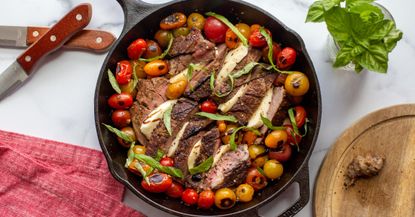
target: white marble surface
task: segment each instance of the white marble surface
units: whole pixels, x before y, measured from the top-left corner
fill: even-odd
[[[320,165],[327,150],[343,130],[369,112],[391,105],[415,102],[415,71],[413,65],[415,58],[415,29],[412,24],[415,19],[415,2],[406,0],[380,1],[393,15],[399,28],[404,32],[404,37],[390,56],[389,70],[387,75],[370,72],[359,75],[349,72],[333,70],[328,59],[325,46],[327,31],[324,24],[304,24],[307,9],[313,0],[263,0],[259,1],[247,0],[270,12],[302,36],[315,66],[321,86],[323,103],[323,116],[319,138],[309,163],[310,171],[310,183],[312,188]],[[93,100],[96,81],[100,68],[106,54],[97,54],[75,51],[65,51],[61,50],[44,59],[33,78],[11,96],[0,102],[0,129],[76,144],[92,148],[99,149],[94,123],[93,110]],[[76,0],[15,0],[3,2],[0,8],[0,25],[36,25],[45,26],[53,24],[73,6],[84,1]],[[121,32],[123,21],[122,11],[115,0],[85,0],[93,4],[93,16],[89,27],[110,31],[117,35]],[[283,195],[260,210],[261,216],[275,216],[297,198],[298,190],[293,185]],[[167,216],[169,215],[154,208],[127,192],[124,203],[141,211],[150,216]],[[23,51],[20,49],[0,48],[0,73]],[[312,198],[308,204],[297,216],[312,216]],[[168,0],[148,0],[148,2],[165,2]]]

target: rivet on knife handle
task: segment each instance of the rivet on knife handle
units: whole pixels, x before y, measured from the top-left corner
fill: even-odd
[[[80,4],[72,10],[67,14],[37,41],[28,48],[22,55],[17,58],[17,61],[25,71],[29,75],[37,62],[43,57],[59,48],[75,34],[87,26],[91,18],[92,14],[92,9],[90,4]]]
[[[106,52],[115,40],[115,36],[109,32],[98,30],[88,30],[84,29],[76,34],[68,41],[63,46],[64,48],[75,49],[89,50],[95,52]],[[34,27],[32,26],[27,28],[26,44],[30,45],[37,41],[41,37],[50,29],[47,27]]]

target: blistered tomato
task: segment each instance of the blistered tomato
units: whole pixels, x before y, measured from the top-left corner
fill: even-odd
[[[217,109],[217,107],[216,103],[211,100],[207,100],[203,102],[200,106],[200,110],[203,112],[212,113],[216,113]]]
[[[209,209],[214,204],[215,200],[215,193],[210,190],[204,190],[199,194],[198,203],[198,207],[202,209]]]
[[[131,113],[127,110],[116,110],[112,112],[111,117],[113,123],[116,127],[121,128],[128,126],[130,123],[131,125]]]
[[[169,189],[172,184],[172,179],[169,175],[162,173],[156,173],[149,176],[148,175],[149,182],[148,184],[144,179],[143,179],[141,183],[141,186],[147,191],[154,193],[159,193],[167,191],[167,189]]]
[[[133,71],[133,69],[129,61],[125,60],[124,60],[117,63],[116,72],[116,79],[118,83],[118,84],[122,85],[124,84],[128,84],[131,79]]]
[[[170,197],[174,198],[178,198],[182,197],[183,191],[184,191],[182,185],[178,183],[174,182],[173,182],[171,186],[167,189],[166,194]]]
[[[127,49],[128,57],[133,60],[139,59],[142,55],[146,51],[147,45],[146,41],[143,39],[138,39],[131,43]]]
[[[164,166],[170,166],[170,167],[174,165],[174,160],[172,158],[168,157],[164,157],[160,160],[160,164]]]
[[[296,51],[293,48],[287,47],[283,49],[282,50],[277,56],[277,67],[280,69],[284,70],[288,69],[295,63],[297,54],[296,55]]]
[[[259,29],[258,30],[254,30],[251,35],[249,39],[249,42],[251,46],[259,48],[265,47],[267,44],[266,38],[262,35]],[[265,30],[272,39],[272,35],[271,32],[267,29],[265,29]]]
[[[115,109],[128,109],[133,103],[133,96],[132,98],[131,94],[125,93],[122,93],[118,94],[113,94],[108,100],[108,102],[109,106]]]
[[[207,38],[213,42],[216,43],[221,43],[225,42],[225,38],[226,32],[228,28],[224,23],[217,19],[213,17],[208,17],[205,22],[204,28],[204,32]]]
[[[186,205],[193,205],[197,203],[198,201],[198,194],[196,190],[188,188],[188,189],[185,190],[182,195],[182,199]]]

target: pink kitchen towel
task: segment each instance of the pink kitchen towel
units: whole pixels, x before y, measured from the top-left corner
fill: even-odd
[[[104,158],[101,152],[86,148],[38,138],[7,132],[0,130],[0,216],[144,216],[143,214],[125,206],[121,202],[124,190],[123,186],[112,178],[109,172]]]

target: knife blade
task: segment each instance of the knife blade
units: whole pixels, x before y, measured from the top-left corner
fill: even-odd
[[[58,49],[76,33],[82,30],[90,22],[92,14],[92,9],[90,4],[80,4],[69,12],[48,31],[20,55],[5,71],[0,74],[0,101],[6,97],[17,88],[21,86],[29,77],[32,73],[37,63],[45,56]]]
[[[69,40],[64,44],[63,48],[74,49],[78,49],[87,50],[95,52],[103,52],[107,51],[115,40],[115,36],[109,32],[98,30],[90,30],[86,29],[81,31],[76,34]],[[36,41],[46,33],[50,29],[47,27],[39,27],[31,26],[27,27],[17,26],[0,26],[0,46],[15,47],[28,47]]]

